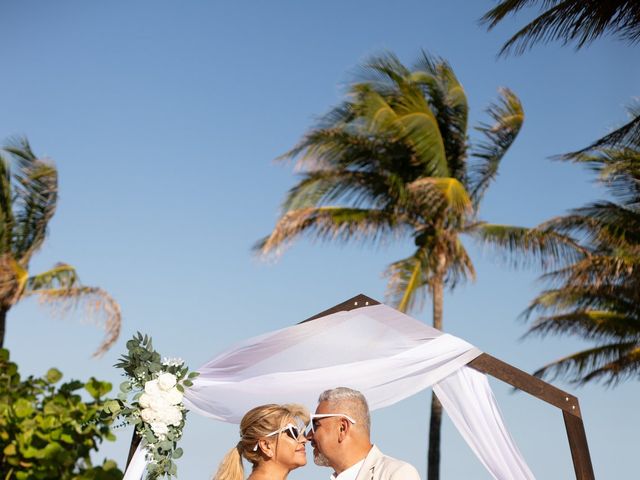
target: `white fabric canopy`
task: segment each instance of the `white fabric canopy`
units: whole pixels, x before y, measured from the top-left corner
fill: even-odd
[[[461,339],[438,331],[386,305],[375,305],[337,313],[246,340],[211,360],[199,369],[200,375],[185,393],[185,404],[189,410],[226,422],[238,423],[246,411],[258,405],[269,403],[301,403],[313,411],[319,394],[330,387],[345,386],[363,391],[372,410],[390,405],[432,386],[446,411],[473,451],[494,478],[499,480],[530,479],[534,478],[506,428],[486,376],[465,365],[482,353]],[[139,449],[125,475],[124,480],[139,479],[144,470],[144,453]]]

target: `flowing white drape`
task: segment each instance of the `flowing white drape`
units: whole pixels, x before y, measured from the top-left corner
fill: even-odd
[[[258,405],[268,403],[301,403],[313,411],[319,393],[328,388],[347,386],[364,392],[372,410],[390,405],[432,386],[456,426],[472,449],[494,478],[501,480],[530,479],[534,477],[507,431],[486,377],[465,365],[482,353],[459,338],[440,332],[388,306],[374,305],[337,313],[253,338],[239,344],[211,360],[199,369],[200,375],[185,396],[185,404],[189,410],[223,421],[238,423],[246,411]],[[130,467],[125,476],[126,480],[140,478],[139,463],[136,472]],[[136,455],[136,462],[145,455],[140,450]]]

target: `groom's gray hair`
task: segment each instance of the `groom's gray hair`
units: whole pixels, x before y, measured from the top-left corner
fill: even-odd
[[[347,387],[338,387],[332,389],[326,390],[320,394],[318,402],[328,402],[341,410],[333,413],[343,413],[353,417],[356,422],[356,427],[361,426],[369,434],[371,424],[369,407],[366,399],[361,392]]]

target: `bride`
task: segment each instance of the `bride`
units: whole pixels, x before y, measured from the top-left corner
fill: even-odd
[[[308,423],[309,415],[306,409],[300,405],[290,404],[285,405],[267,404],[252,409],[245,414],[240,425],[240,440],[235,447],[230,450],[221,462],[213,480],[244,480],[243,457],[252,464],[252,471],[247,480],[282,480],[286,479],[290,471],[306,464],[304,426]]]

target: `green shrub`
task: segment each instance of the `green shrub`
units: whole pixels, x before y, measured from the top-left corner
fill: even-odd
[[[110,427],[110,420],[101,418],[100,413],[106,400],[102,397],[111,390],[111,384],[91,378],[88,382],[72,381],[55,386],[62,379],[62,373],[53,367],[41,378],[31,377],[21,380],[17,365],[9,360],[9,351],[0,348],[0,480],[120,480],[123,475],[114,461],[105,460],[101,466],[93,466],[90,457],[91,451],[98,451],[98,446],[102,441],[115,439]],[[92,398],[90,402],[83,401],[79,391],[84,388]]]

